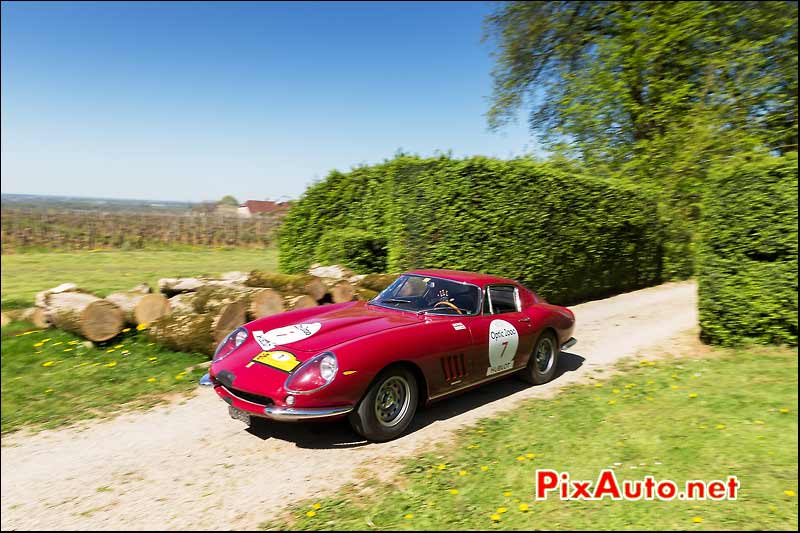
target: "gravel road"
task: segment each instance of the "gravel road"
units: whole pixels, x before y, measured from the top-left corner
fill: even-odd
[[[691,282],[667,284],[575,306],[577,344],[561,359],[561,375],[547,386],[528,387],[512,377],[420,411],[409,434],[393,442],[378,444],[362,443],[345,422],[289,425],[280,423],[250,431],[227,416],[226,407],[210,389],[200,389],[194,397],[144,412],[132,412],[109,420],[91,422],[77,427],[31,434],[18,433],[2,437],[1,529],[148,529],[251,529],[278,513],[291,501],[329,492],[368,473],[391,476],[396,459],[448,438],[454,429],[512,407],[520,400],[552,394],[564,385],[585,378],[599,368],[608,368],[621,358],[664,343],[697,325],[696,286]]]

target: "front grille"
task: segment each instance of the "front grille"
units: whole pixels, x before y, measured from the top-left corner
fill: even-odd
[[[230,393],[236,397],[242,400],[259,405],[264,406],[272,405],[274,403],[272,399],[268,397],[255,394],[244,391],[231,387],[223,387]]]

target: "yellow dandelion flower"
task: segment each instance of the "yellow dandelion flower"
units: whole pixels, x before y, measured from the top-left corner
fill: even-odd
[[[523,512],[527,512],[529,509],[529,505],[524,503],[520,503],[518,509]]]
[[[649,385],[655,384],[655,381],[653,380],[648,380],[646,383]]]
[[[647,396],[649,397],[645,397],[645,400],[648,401],[652,401],[654,400],[653,397]]]
[[[128,327],[123,329],[122,328],[122,333],[126,333],[132,330],[130,329],[132,328]]]
[[[635,388],[637,386],[634,384],[626,384],[625,387],[627,389]]]
[[[40,342],[44,343],[48,342],[52,339],[51,338],[47,338],[45,339],[44,339]]]
[[[119,344],[115,346],[114,345],[114,349],[118,349],[124,346],[124,344]]]
[[[678,375],[677,374],[673,374],[670,376],[674,379],[677,379],[678,377]]]
[[[671,388],[673,390],[678,390],[680,387],[677,385],[672,385]]]
[[[153,383],[157,381],[155,377],[151,377],[147,379],[148,384],[149,383]]]
[[[469,473],[465,470],[460,470],[458,474],[460,476],[465,476]]]
[[[696,398],[699,396],[695,393],[691,393],[687,395],[689,396],[687,397],[692,398]]]
[[[39,343],[36,343],[32,346],[39,348],[37,347],[42,347],[44,343],[42,342],[37,342]]]
[[[526,456],[527,458],[532,459],[535,457],[535,454],[531,453],[527,453]]]
[[[175,374],[175,379],[179,380],[183,378],[185,376],[185,372],[181,372],[176,375]]]
[[[444,464],[439,464],[438,466],[437,464],[437,469],[440,470],[444,470],[446,469],[446,465]]]
[[[516,460],[522,462],[520,461],[524,461],[527,459],[523,456],[520,456],[516,457]]]
[[[458,495],[459,493],[458,489],[454,489],[454,488],[449,490],[449,493],[453,495]]]
[[[106,367],[111,368],[112,368],[118,365],[117,361],[113,361],[106,364],[105,365]]]
[[[763,420],[756,420],[755,419],[754,424],[761,425],[765,424]]]
[[[54,365],[55,364],[54,361],[45,361],[47,362],[43,362],[42,365],[44,367],[49,367]]]
[[[319,503],[315,503],[311,505],[314,510],[319,510],[321,508],[321,504]]]
[[[620,394],[620,389],[613,389],[612,392],[614,394]]]
[[[785,490],[784,493],[787,497],[793,497],[796,495],[795,491],[791,490]]]
[[[616,400],[613,400],[613,399],[606,402],[610,405],[612,405],[616,404]]]
[[[777,512],[778,509],[777,506],[771,505],[767,507],[772,513]]]
[[[404,518],[408,520],[413,519],[415,514],[409,513],[405,515],[404,514]]]
[[[511,491],[504,491],[502,496],[509,497],[513,494],[512,493]]]
[[[698,523],[698,524],[703,522],[703,518],[696,516],[692,518],[693,523]]]
[[[726,425],[722,424],[718,424],[714,427],[719,430],[723,430],[726,429]]]
[[[74,348],[66,348],[62,350],[65,352],[69,352],[74,351]]]
[[[306,514],[307,517],[311,518],[315,516],[316,514],[316,512],[314,511],[307,511]]]
[[[157,360],[157,357],[149,357],[148,360],[152,362]]]
[[[780,407],[779,412],[783,414],[787,414],[791,411],[790,410],[789,408],[781,408]]]
[[[494,522],[498,522],[501,520],[501,516],[498,514],[492,514],[490,517],[490,519]]]
[[[45,390],[44,393],[51,393],[55,391],[51,388],[49,388]]]
[[[499,507],[496,512],[499,514],[505,513],[507,512],[507,508],[505,507]]]
[[[142,331],[148,328],[148,324],[147,323],[144,323],[137,325],[136,330],[138,331]]]
[[[595,387],[600,388],[604,386],[603,383],[597,383],[596,382]]]
[[[654,361],[650,361],[649,363],[648,361],[648,366],[656,366],[656,362]]]
[[[646,365],[650,362],[646,359],[642,359],[641,361],[640,359],[640,364],[645,365]]]
[[[52,346],[58,346],[64,343],[62,342],[64,341],[61,341],[57,342],[51,345]]]
[[[109,349],[105,352],[108,353],[112,353],[116,350],[113,348]]]
[[[480,467],[481,471],[485,471],[484,472],[489,470],[489,467],[484,465]]]

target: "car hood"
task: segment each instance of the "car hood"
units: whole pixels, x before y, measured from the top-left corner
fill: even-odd
[[[420,319],[414,314],[389,310],[361,302],[352,302],[305,317],[302,321],[278,324],[268,320],[262,323],[258,321],[250,324],[248,328],[257,342],[265,349],[288,349],[294,352],[300,351],[315,354],[349,341],[392,329],[419,323]]]

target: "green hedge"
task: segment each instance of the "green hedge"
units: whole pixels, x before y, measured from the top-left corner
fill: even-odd
[[[706,342],[727,345],[736,344],[747,338],[764,343],[797,344],[798,311],[798,161],[796,153],[781,157],[759,154],[741,156],[711,171],[704,200],[699,259],[699,304],[701,335]]]
[[[283,272],[300,272],[315,262],[324,262],[328,257],[345,257],[342,251],[332,252],[343,231],[360,237],[354,241],[380,243],[386,257],[376,257],[375,264],[385,264],[386,271],[395,272],[420,267],[461,269],[502,275],[522,281],[553,302],[570,303],[655,284],[661,280],[663,246],[656,201],[651,194],[590,177],[569,174],[553,166],[523,159],[504,161],[480,157],[461,159],[400,156],[379,165],[357,168],[348,173],[332,172],[327,179],[311,186],[286,217],[280,233],[280,266]],[[351,262],[347,266],[365,272],[364,266]],[[362,257],[362,251],[354,251],[353,256]]]

